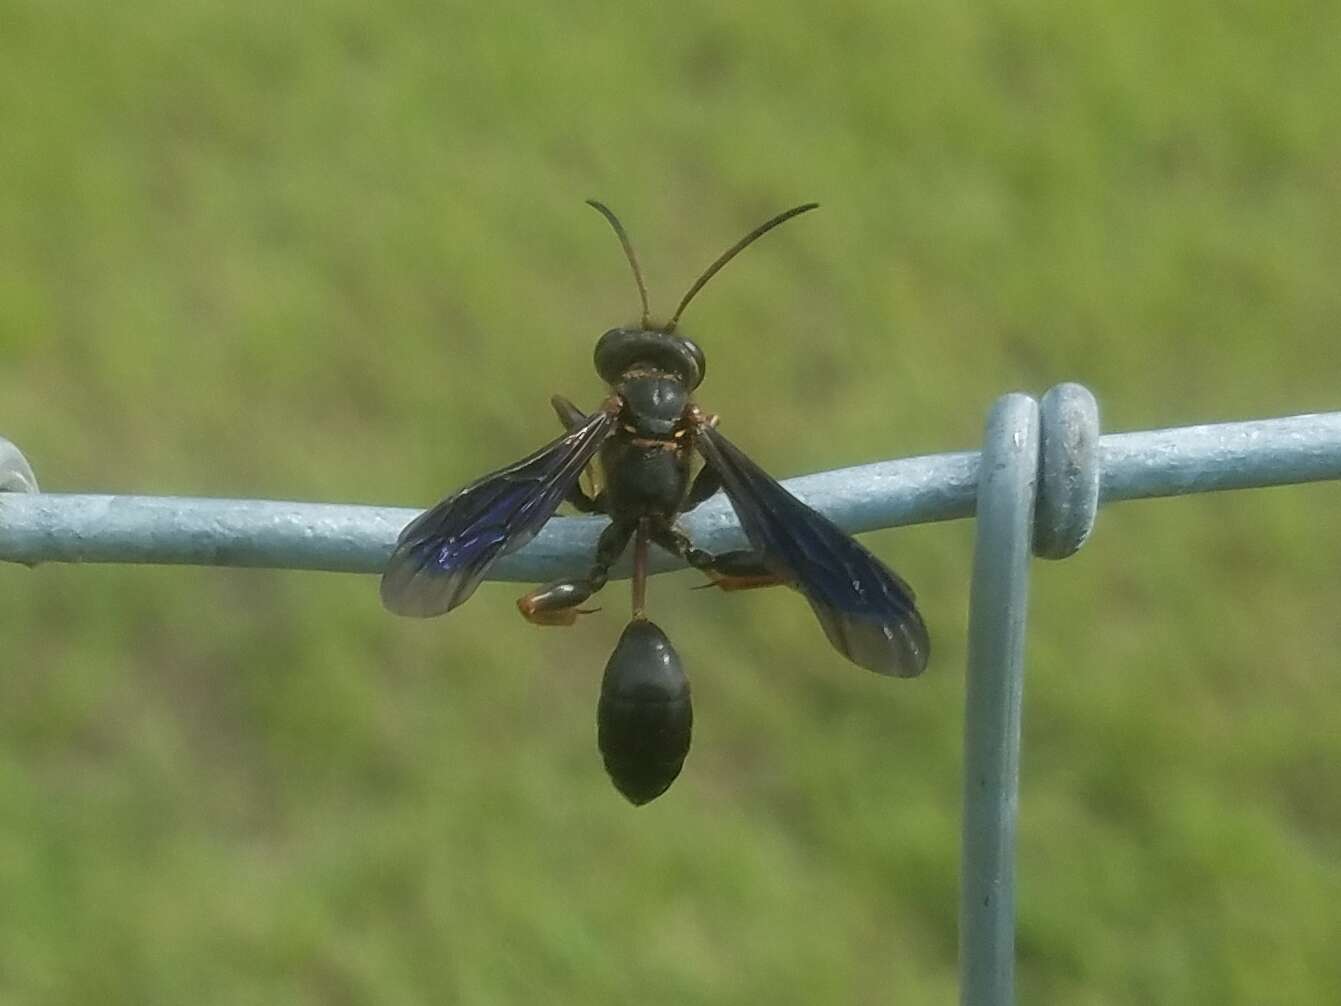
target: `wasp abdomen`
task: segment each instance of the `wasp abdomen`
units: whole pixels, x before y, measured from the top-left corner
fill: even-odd
[[[638,618],[628,624],[605,668],[598,708],[598,743],[606,768],[616,788],[635,805],[645,804],[663,793],[678,775],[689,750],[693,718],[689,683],[675,649],[663,631],[649,620]]]

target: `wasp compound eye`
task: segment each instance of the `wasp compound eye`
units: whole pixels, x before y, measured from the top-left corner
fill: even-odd
[[[679,774],[690,747],[693,717],[689,684],[678,655],[665,633],[654,623],[642,618],[631,621],[623,632],[605,668],[598,708],[598,744],[608,773],[619,792],[635,805],[645,804],[665,792]]]

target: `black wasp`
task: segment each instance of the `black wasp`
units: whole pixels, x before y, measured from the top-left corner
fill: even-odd
[[[534,537],[564,500],[582,512],[609,516],[587,575],[545,583],[516,602],[524,618],[538,625],[572,625],[588,599],[606,584],[610,568],[634,540],[633,615],[605,669],[598,709],[599,747],[616,788],[637,805],[663,793],[678,775],[689,747],[692,719],[688,681],[670,640],[644,613],[648,543],[662,547],[728,590],[786,584],[803,593],[833,646],[852,662],[883,675],[914,676],[925,670],[930,640],[909,585],[829,520],[794,497],[719,432],[717,418],[702,411],[690,397],[705,375],[705,356],[697,344],[676,332],[679,319],[694,296],[727,262],[764,233],[817,205],[800,205],[763,223],[720,256],[691,286],[667,324],[652,324],[642,272],[627,234],[615,215],[600,202],[588,201],[613,226],[635,276],[643,311],[639,325],[608,330],[597,343],[593,361],[610,394],[588,415],[559,395],[551,402],[566,433],[526,458],[479,479],[425,512],[403,530],[381,580],[381,601],[393,613],[415,617],[441,615],[467,600],[497,558],[519,549]],[[720,490],[724,489],[753,548],[715,555],[696,548],[675,520]],[[584,470],[598,462],[601,488],[589,494],[578,481]],[[705,464],[692,475],[694,450]]]

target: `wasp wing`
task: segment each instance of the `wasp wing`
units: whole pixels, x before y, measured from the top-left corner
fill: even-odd
[[[477,480],[416,518],[403,530],[382,576],[380,592],[383,605],[393,613],[413,617],[428,617],[445,613],[469,598],[496,558],[516,551],[532,539],[552,515],[613,428],[614,417],[603,409],[573,430],[520,461]]]
[[[796,498],[715,429],[704,426],[696,438],[697,448],[720,478],[726,494],[752,545],[761,553],[764,567],[805,595],[832,645],[852,661],[877,673],[909,677],[922,673],[930,654],[929,632],[916,608],[913,590],[898,576],[831,521]]]

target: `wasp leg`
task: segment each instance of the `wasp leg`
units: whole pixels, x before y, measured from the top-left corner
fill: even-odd
[[[715,555],[693,546],[688,536],[669,523],[655,522],[649,529],[649,536],[653,542],[681,558],[694,568],[704,572],[712,581],[711,585],[726,590],[739,590],[780,585],[786,582],[764,564],[762,554],[752,550],[737,550]]]
[[[588,495],[579,484],[575,483],[573,487],[565,497],[565,501],[569,503],[582,514],[599,514],[604,515],[608,513],[605,503],[605,493],[599,493],[594,498]]]
[[[591,569],[585,577],[554,581],[537,588],[518,599],[517,606],[524,618],[536,625],[566,626],[574,624],[580,611],[578,607],[604,586],[608,579],[609,568],[618,560],[637,526],[637,521],[613,521],[602,533],[597,545],[595,560]]]
[[[721,480],[714,468],[704,466],[698,473],[691,486],[681,512],[687,512],[695,508],[715,494],[721,487]]]
[[[564,396],[554,395],[551,399],[551,404],[560,422],[567,432],[571,432],[585,424],[590,418]],[[593,497],[589,496],[578,481],[565,496],[565,500],[581,513],[588,514],[607,514],[603,492]]]

